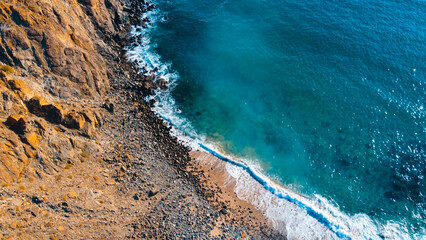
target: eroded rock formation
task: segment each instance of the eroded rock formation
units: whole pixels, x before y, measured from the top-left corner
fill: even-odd
[[[7,183],[18,180],[22,176],[36,175],[41,176],[41,172],[53,172],[58,166],[72,162],[79,153],[78,146],[91,145],[92,150],[98,148],[89,140],[96,138],[96,128],[101,124],[103,111],[101,107],[103,96],[110,88],[108,76],[109,70],[98,49],[108,50],[104,39],[110,38],[119,33],[123,16],[121,3],[113,0],[102,1],[88,0],[36,0],[14,1],[10,0],[0,2],[0,67],[0,87],[2,95],[0,102],[1,139],[0,182]],[[34,165],[44,165],[40,167]]]

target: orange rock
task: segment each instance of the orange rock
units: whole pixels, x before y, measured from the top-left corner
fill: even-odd
[[[19,90],[23,88],[27,87],[25,82],[21,80],[11,79],[10,80],[9,78],[8,83],[11,89],[15,90]]]
[[[0,20],[5,21],[9,18],[12,12],[9,6],[6,5],[4,1],[0,2]]]
[[[90,123],[94,126],[98,126],[99,124],[95,115],[92,110],[87,110],[83,112],[81,112],[81,113],[85,120]]]
[[[7,171],[1,168],[0,169],[0,183],[5,182],[2,185],[2,187],[6,187],[10,185],[6,184],[13,181],[13,179]]]
[[[26,105],[29,111],[37,116],[42,117],[42,115],[45,113],[42,113],[42,109],[41,108],[43,104],[42,101],[43,101],[42,98],[38,97],[34,97],[30,99],[26,102]]]
[[[38,148],[40,144],[39,140],[38,139],[37,134],[35,132],[31,132],[33,133],[26,134],[26,138],[25,139],[27,143],[35,149],[39,149]]]
[[[37,151],[35,150],[30,146],[24,145],[24,147],[25,153],[28,158],[28,160],[24,159],[23,160],[24,163],[27,164],[31,161],[29,159],[33,158],[37,155]]]
[[[13,150],[3,143],[0,142],[0,182],[9,183],[10,183],[19,177],[19,176],[22,171],[24,164],[21,159],[17,158],[14,154]]]
[[[47,130],[48,128],[47,122],[43,119],[36,119],[38,120],[34,120],[34,122],[37,127],[37,128],[43,132]]]
[[[76,198],[78,195],[76,191],[70,191],[68,194],[69,197],[72,198]]]
[[[24,81],[20,80],[13,79],[9,79],[7,82],[9,86],[12,90],[16,91],[19,96],[24,99],[27,99],[33,96],[33,91],[28,87]]]
[[[26,26],[32,25],[32,21],[30,17],[30,15],[27,10],[26,12],[24,9],[13,6],[12,5],[12,9],[17,13],[17,16],[21,22],[23,22]]]
[[[0,81],[6,82],[7,80],[7,76],[5,72],[1,71],[0,72]]]
[[[14,69],[10,66],[6,65],[2,65],[1,67],[0,65],[0,71],[5,73],[6,75],[9,74],[14,73]]]
[[[10,227],[14,229],[18,228],[18,223],[16,222],[12,222],[10,225]]]
[[[47,104],[46,100],[44,98],[40,97],[32,97],[28,102],[27,100],[26,105],[29,111],[37,116],[44,118],[48,121],[53,123],[60,124],[63,118],[62,113],[62,107],[58,105],[51,104]]]

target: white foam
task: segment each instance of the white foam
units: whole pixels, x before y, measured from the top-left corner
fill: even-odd
[[[319,195],[308,197],[297,194],[275,183],[263,175],[260,167],[243,159],[240,159],[220,153],[225,157],[245,166],[256,176],[265,181],[264,186],[252,177],[247,170],[232,163],[227,163],[226,168],[228,172],[236,182],[235,192],[239,198],[251,203],[264,213],[267,218],[271,221],[276,229],[287,235],[288,239],[339,239],[336,232],[351,239],[411,239],[405,228],[399,223],[389,222],[384,225],[373,221],[365,214],[358,214],[350,216],[341,212],[337,206]],[[142,19],[149,18],[151,23],[144,28],[137,26],[132,27],[131,35],[141,43],[135,46],[130,46],[126,49],[128,59],[138,65],[142,74],[147,75],[160,74],[170,83],[169,87],[171,91],[175,86],[179,75],[171,69],[170,63],[161,62],[161,57],[154,50],[155,44],[151,42],[150,33],[156,26],[156,22],[163,20],[160,11],[156,9],[143,14]],[[189,121],[180,116],[174,100],[169,91],[163,91],[158,89],[153,96],[148,97],[147,101],[154,98],[157,100],[153,109],[172,127],[171,134],[178,137],[181,142],[195,150],[203,150],[200,144],[217,153],[221,152],[218,145],[206,142],[204,138],[196,133]],[[310,215],[306,209],[311,209],[325,218],[332,227],[328,227]],[[280,195],[292,199],[299,204],[292,203],[287,199],[276,197]],[[424,236],[413,236],[414,239],[426,239]]]

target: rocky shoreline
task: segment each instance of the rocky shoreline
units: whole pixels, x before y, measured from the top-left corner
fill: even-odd
[[[0,115],[1,119],[0,174],[0,239],[99,239],[140,238],[153,239],[232,239],[239,238],[262,239],[283,239],[255,209],[241,209],[247,205],[231,203],[238,200],[236,196],[224,197],[222,189],[209,177],[206,168],[189,156],[189,149],[180,144],[177,139],[169,134],[169,128],[150,108],[150,104],[144,101],[144,97],[157,87],[163,87],[164,83],[155,82],[152,76],[140,76],[135,66],[126,61],[124,47],[133,41],[127,34],[131,25],[144,25],[147,21],[139,18],[143,12],[156,7],[143,1],[95,0],[68,0],[16,1],[8,0],[0,4],[1,37],[0,46],[0,85],[2,92]]]

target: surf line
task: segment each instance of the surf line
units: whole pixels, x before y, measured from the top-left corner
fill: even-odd
[[[263,179],[260,176],[256,175],[252,169],[244,164],[235,161],[227,158],[218,153],[211,149],[201,143],[198,143],[199,146],[206,151],[223,161],[229,163],[233,165],[241,168],[246,171],[249,175],[259,183],[268,191],[277,197],[288,201],[292,203],[305,210],[307,214],[315,219],[326,227],[331,231],[336,234],[339,238],[347,240],[351,240],[351,238],[343,233],[339,231],[333,229],[339,229],[339,226],[331,223],[328,219],[321,214],[316,212],[313,208],[310,207],[296,199],[291,197],[287,194],[284,194],[271,186]]]
[[[307,214],[315,219],[331,231],[336,234],[339,238],[347,240],[351,240],[351,238],[345,234],[339,231],[340,226],[336,225],[332,223],[324,216],[320,213],[316,212],[313,208],[310,207],[298,200],[280,191],[273,187],[266,181],[259,176],[248,166],[242,163],[230,159],[211,149],[205,145],[201,143],[200,139],[198,139],[198,145],[204,150],[221,160],[228,163],[241,168],[245,171],[255,180],[259,183],[268,191],[277,197],[285,200],[296,205],[301,208],[305,210]],[[157,113],[161,118],[170,124],[178,130],[190,137],[192,139],[197,140],[195,138],[181,129],[172,122],[171,119],[165,117],[158,113]]]

